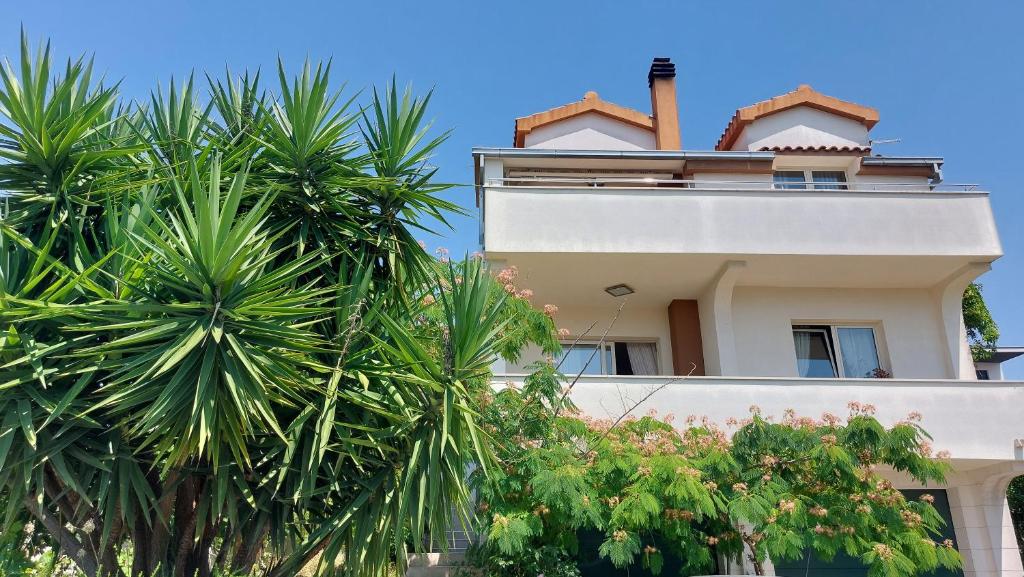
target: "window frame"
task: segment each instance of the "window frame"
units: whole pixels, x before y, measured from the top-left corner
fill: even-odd
[[[850,181],[848,171],[844,168],[831,168],[818,167],[814,168],[787,168],[773,169],[772,178],[772,190],[826,190],[841,191],[850,189]],[[798,173],[803,173],[803,181],[799,183],[795,182],[790,183],[782,182],[777,183],[774,179],[776,173]],[[814,173],[837,173],[842,174],[843,180],[840,182],[814,182]]]
[[[801,321],[793,320],[791,324],[790,334],[798,330],[811,331],[819,330],[823,331],[827,329],[827,342],[836,378],[841,379],[862,379],[871,377],[856,376],[852,377],[846,375],[839,336],[839,329],[848,328],[871,329],[873,337],[878,368],[891,373],[890,363],[888,363],[887,353],[881,323],[875,322],[815,321]],[[799,363],[794,346],[794,359]]]
[[[802,332],[820,334],[824,335],[826,347],[829,357],[829,361],[833,370],[833,378],[842,378],[840,373],[841,361],[837,354],[837,347],[835,346],[836,338],[834,329],[828,325],[794,325],[791,330],[791,333]],[[799,357],[796,358],[799,373]],[[810,378],[830,378],[828,377],[807,377]],[[794,341],[794,354],[796,345]]]
[[[603,349],[599,355],[601,368],[600,376],[630,376],[617,374],[617,363],[615,357],[615,343],[649,343],[654,346],[656,371],[655,375],[638,375],[642,376],[657,376],[661,374],[662,366],[659,339],[653,338],[637,337],[639,338],[605,338],[603,344]],[[602,344],[600,339],[586,340],[565,339],[559,341],[565,352],[575,343],[577,350],[581,346],[597,346]],[[610,357],[610,372],[606,372],[605,364]],[[558,364],[557,358],[554,363]]]
[[[600,340],[570,340],[566,341],[560,341],[563,347],[562,352],[563,358],[575,344],[574,350],[581,350],[581,347],[591,347],[600,348],[599,353],[596,360],[599,362],[600,372],[596,374],[590,373],[583,373],[584,376],[588,375],[593,376],[605,376],[614,375],[614,342],[607,340],[602,344]],[[606,372],[606,355],[610,355],[611,359],[611,372]],[[562,359],[556,357],[555,364],[557,365],[561,363]],[[573,375],[578,374],[574,372]]]

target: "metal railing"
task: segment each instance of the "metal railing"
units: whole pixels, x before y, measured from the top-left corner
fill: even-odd
[[[753,190],[810,191],[883,192],[982,192],[977,184],[960,184],[905,182],[868,183],[864,182],[806,182],[790,181],[782,182],[764,181],[668,179],[647,177],[616,177],[558,176],[517,176],[504,178],[488,178],[484,186],[536,188],[546,186],[556,186],[570,188],[672,188],[720,191]]]

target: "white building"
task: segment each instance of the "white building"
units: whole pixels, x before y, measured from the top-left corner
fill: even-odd
[[[943,492],[953,530],[967,576],[1024,576],[1005,498],[1007,482],[1024,472],[1020,410],[1024,400],[1022,382],[978,380],[963,328],[960,299],[965,288],[1003,254],[986,191],[942,184],[942,158],[880,156],[871,151],[870,131],[880,118],[876,110],[819,93],[808,86],[736,111],[713,151],[684,151],[680,139],[673,63],[656,58],[649,74],[653,114],[620,107],[588,91],[583,100],[516,120],[514,147],[473,149],[483,247],[494,267],[517,266],[518,286],[534,290],[533,303],[558,305],[557,324],[590,345],[577,347],[562,372],[578,371],[607,329],[607,343],[573,393],[575,403],[596,417],[614,413],[673,377],[685,376],[659,391],[636,410],[707,415],[718,422],[745,416],[751,404],[779,417],[789,407],[803,415],[844,414],[849,401],[875,404],[882,423],[892,423],[917,410],[937,449],[952,452],[954,469]],[[497,382],[518,381],[540,352],[530,351],[518,364],[499,362]],[[609,329],[622,298],[628,301]]]

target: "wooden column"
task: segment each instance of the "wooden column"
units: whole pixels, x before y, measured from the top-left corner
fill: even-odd
[[[680,300],[676,299],[669,304],[668,311],[674,375],[683,375],[704,376],[705,372],[699,312],[697,300]]]

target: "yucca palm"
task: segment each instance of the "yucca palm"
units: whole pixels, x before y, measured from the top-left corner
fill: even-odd
[[[471,403],[497,351],[522,342],[521,303],[510,304],[478,260],[443,266],[426,255],[411,232],[445,224],[443,214],[458,208],[441,198],[427,160],[445,137],[430,138],[424,118],[427,101],[389,87],[362,109],[330,87],[329,66],[308,65],[291,81],[279,65],[278,94],[266,94],[256,73],[211,80],[206,102],[191,78],[137,106],[120,103],[116,90],[91,81],[91,65],[79,59],[55,75],[48,46],[33,57],[23,36],[20,73],[8,64],[0,75],[0,202],[0,501],[6,501],[5,530],[32,516],[87,575],[210,575],[215,571],[290,576],[319,554],[321,574],[377,575],[450,525],[452,509],[466,515],[465,473],[471,465],[488,466],[491,456]],[[535,338],[550,345],[550,320],[529,319]],[[130,553],[130,567],[117,562]]]

